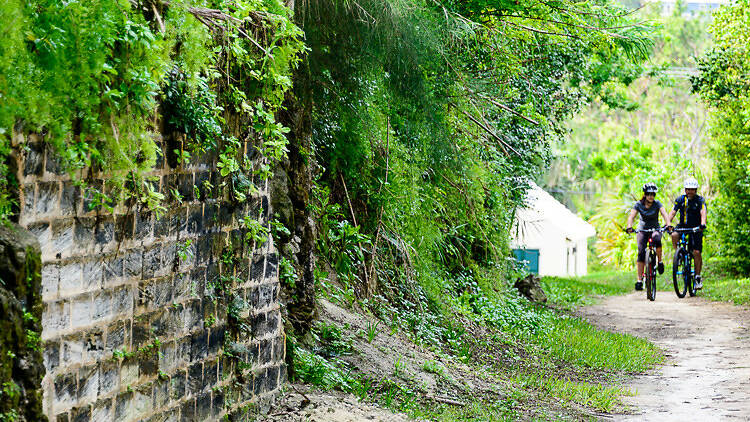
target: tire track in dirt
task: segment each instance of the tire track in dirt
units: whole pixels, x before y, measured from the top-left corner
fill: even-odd
[[[579,314],[599,327],[612,331],[627,333],[646,338],[665,350],[667,357],[665,364],[644,375],[638,376],[626,386],[636,395],[622,398],[631,413],[611,416],[615,420],[660,421],[717,420],[750,420],[750,333],[750,310],[724,303],[711,302],[699,297],[678,299],[673,291],[659,291],[655,302],[646,301],[645,294],[640,292],[605,299],[597,305],[581,308]]]

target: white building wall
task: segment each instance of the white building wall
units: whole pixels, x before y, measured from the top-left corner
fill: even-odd
[[[539,276],[578,276],[587,274],[587,238],[595,235],[595,228],[574,214],[549,194],[532,183],[532,188],[527,195],[527,206],[518,211],[515,229],[512,233],[511,247],[515,249],[539,250]]]
[[[512,248],[529,249],[535,249],[539,250],[539,276],[567,276],[567,247],[564,233],[563,233],[555,226],[546,222],[536,222],[534,223],[526,223],[522,230],[518,239],[511,243]]]
[[[543,249],[540,253],[540,276],[567,276],[567,259],[568,257],[565,237],[563,233],[557,232],[545,241]]]
[[[581,276],[587,274],[587,238],[582,238],[574,242],[567,239],[564,233],[554,225],[547,222],[536,222],[532,224],[527,223],[517,238],[511,242],[511,247],[520,249],[539,250],[539,276]],[[576,251],[573,256],[572,252],[574,246]]]

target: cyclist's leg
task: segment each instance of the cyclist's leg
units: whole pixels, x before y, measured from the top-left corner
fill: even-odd
[[[637,241],[638,248],[637,263],[637,274],[636,289],[641,289],[645,265],[645,259],[646,249],[648,238],[646,234],[642,233],[637,233],[636,237]]]
[[[680,238],[680,234],[676,232],[672,232],[671,235],[673,247],[674,250],[677,250],[677,246],[679,242]]]
[[[693,254],[695,265],[695,272],[696,276],[701,275],[702,263],[702,249],[703,233],[692,233],[693,250]]]
[[[653,242],[654,246],[656,250],[656,254],[658,258],[658,265],[657,267],[659,274],[663,274],[664,270],[664,265],[662,261],[662,233],[656,232],[652,234]]]

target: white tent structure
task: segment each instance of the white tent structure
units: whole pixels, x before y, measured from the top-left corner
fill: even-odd
[[[518,209],[512,233],[511,246],[517,259],[526,261],[530,271],[543,276],[578,276],[587,274],[587,239],[596,234],[595,228],[572,212],[548,193],[532,182],[525,200],[525,207]]]

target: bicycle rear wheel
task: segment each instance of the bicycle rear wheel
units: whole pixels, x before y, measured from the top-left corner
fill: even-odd
[[[686,258],[687,251],[683,248],[679,248],[674,255],[672,270],[674,288],[678,298],[684,298],[688,288],[688,284],[683,276],[684,268],[684,261]]]
[[[646,287],[647,299],[651,301],[655,301],[656,291],[656,275],[654,270],[655,268],[655,256],[652,255],[649,250],[647,250],[645,260],[645,268],[644,270]]]

